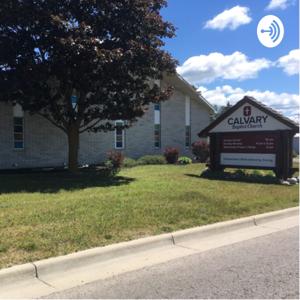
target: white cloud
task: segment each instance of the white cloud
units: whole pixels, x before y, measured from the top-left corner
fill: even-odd
[[[250,16],[248,15],[249,11],[249,7],[234,6],[236,7],[230,8],[232,9],[225,10],[221,13],[217,15],[212,19],[207,21],[204,27],[205,28],[221,30],[225,30],[223,29],[228,28],[231,30],[236,30],[239,26],[247,24],[251,22],[252,20]]]
[[[294,75],[299,74],[300,56],[300,49],[293,49],[295,50],[291,50],[288,55],[283,56],[279,58],[277,62],[277,66],[283,68],[284,72],[289,75]]]
[[[267,10],[280,9],[284,10],[285,9],[290,5],[292,4],[292,1],[290,0],[271,0],[266,8]]]
[[[183,65],[177,68],[177,72],[192,84],[197,85],[204,83],[210,83],[217,79],[230,79],[243,80],[256,77],[259,71],[268,68],[273,64],[268,60],[264,58],[251,60],[243,53],[237,51],[229,55],[226,55],[216,52],[206,55],[194,56],[185,61]]]
[[[220,106],[224,106],[229,102],[233,105],[240,100],[246,95],[251,96],[269,106],[279,111],[283,114],[293,119],[298,121],[299,116],[299,112],[300,96],[296,94],[282,93],[279,94],[268,90],[264,91],[256,90],[246,90],[239,88],[234,88],[228,85],[220,86],[210,90],[203,86],[199,87],[198,91],[201,91],[203,96],[212,104]]]

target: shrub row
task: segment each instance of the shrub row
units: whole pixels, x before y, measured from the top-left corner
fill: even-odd
[[[174,164],[178,163],[181,164],[189,164],[193,161],[188,157],[185,156],[179,157],[179,149],[172,147],[167,147],[164,152],[164,155],[147,155],[140,158],[136,160],[131,158],[125,158],[121,152],[113,151],[109,152],[107,161],[105,162],[105,166],[111,175],[116,175],[120,170],[122,166],[127,167],[132,167],[140,165],[148,165],[167,164],[165,163]],[[209,154],[209,147],[207,143],[203,141],[197,141],[192,144],[192,152],[195,156],[195,159],[201,162],[206,162],[208,158]]]
[[[165,158],[161,155],[145,155],[147,156],[143,156],[136,160],[131,158],[125,158],[123,164],[124,167],[132,167],[140,165],[153,165],[162,164],[166,164],[166,162]]]
[[[162,155],[145,155],[147,156],[143,156],[136,160],[131,158],[124,158],[123,165],[123,167],[134,167],[140,165],[160,165],[165,164],[167,163],[166,158]],[[184,156],[181,157],[180,156],[176,162],[176,163],[184,165],[185,164],[190,164],[192,163],[192,159],[188,157]]]
[[[197,141],[192,144],[192,152],[194,155],[196,160],[200,162],[207,162],[209,155],[209,146],[207,142],[203,141]],[[182,164],[186,164],[189,163],[189,159],[186,157],[182,157],[178,160],[179,154],[179,152],[177,148],[171,147],[167,147],[164,152],[164,154],[165,158],[168,163],[173,164],[178,162]]]

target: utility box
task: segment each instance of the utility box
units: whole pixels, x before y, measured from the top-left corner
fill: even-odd
[[[233,168],[266,169],[273,170],[278,178],[286,179],[292,175],[293,171],[293,138],[295,134],[299,132],[299,127],[296,123],[269,107],[268,107],[251,97],[246,96],[222,114],[207,127],[199,133],[199,137],[210,137],[210,161],[208,165],[211,170],[215,171],[223,170],[228,167]]]

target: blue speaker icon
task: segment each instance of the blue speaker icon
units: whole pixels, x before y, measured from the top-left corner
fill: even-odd
[[[274,44],[277,41],[280,35],[280,28],[277,22],[275,21],[277,20],[273,20],[270,26],[269,25],[269,29],[263,29],[262,28],[261,33],[269,33],[270,38],[273,42]]]

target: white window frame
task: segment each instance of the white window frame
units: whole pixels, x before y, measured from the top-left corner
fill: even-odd
[[[125,147],[125,129],[122,129],[122,147],[118,147],[117,144],[117,128],[115,128],[115,133],[114,135],[115,139],[114,143],[115,149],[124,149]],[[124,121],[122,120],[119,120],[115,121],[115,126],[117,126],[117,123],[122,123],[122,125],[124,125]]]

